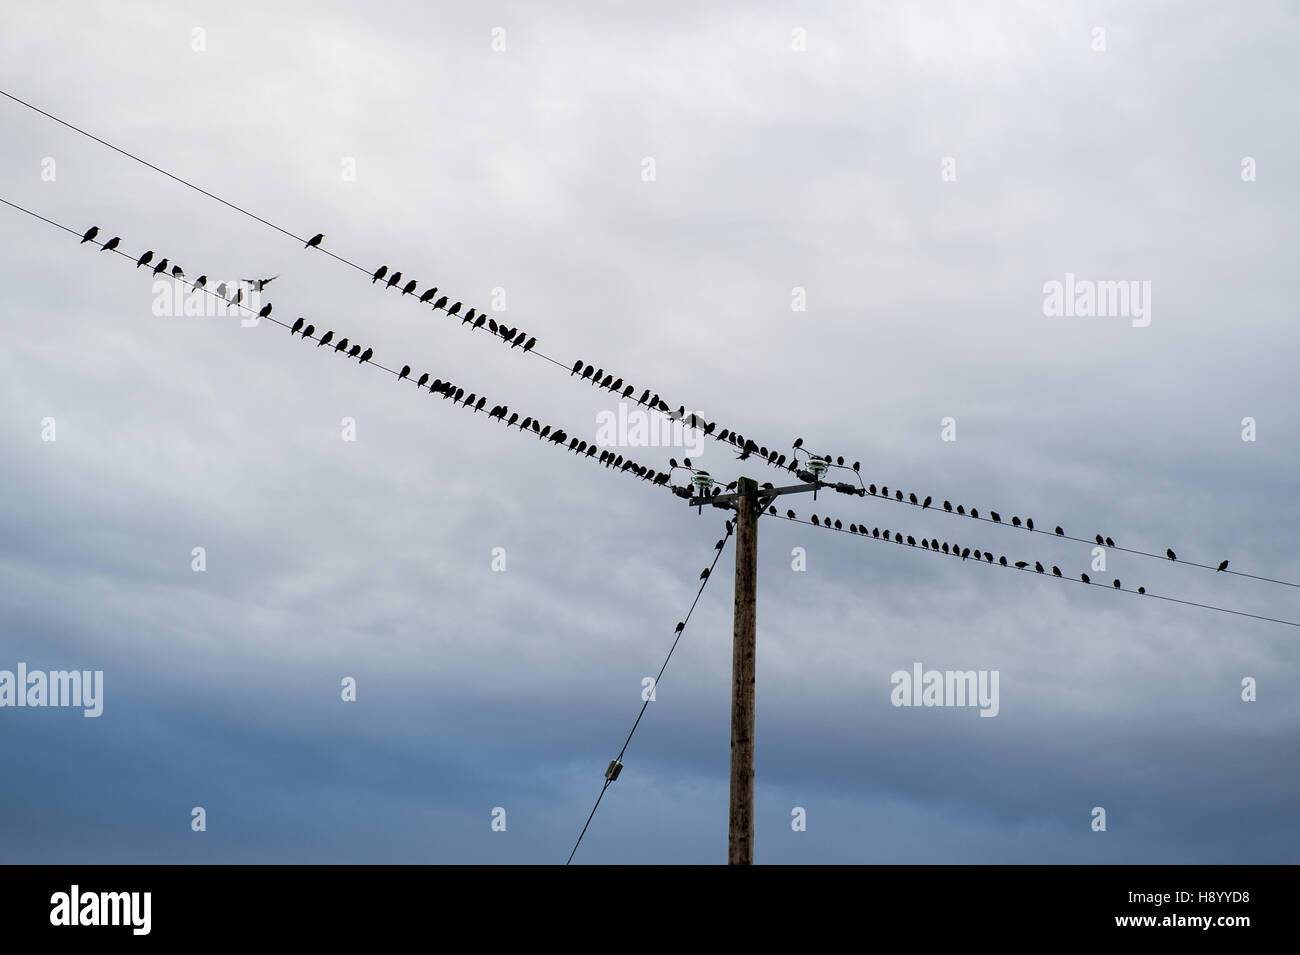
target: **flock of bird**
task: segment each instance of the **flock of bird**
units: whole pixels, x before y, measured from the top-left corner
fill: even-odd
[[[716,430],[716,422],[705,422],[697,413],[686,414],[684,405],[673,411],[668,402],[646,388],[635,403],[661,412],[734,447],[741,461],[758,454],[768,465],[798,473],[802,470],[797,452],[803,450],[810,460],[815,458],[829,466],[851,469],[861,482],[859,461],[846,465],[844,456],[814,455],[804,449],[802,437],[793,442],[791,456],[767,448],[729,429]],[[671,472],[659,472],[577,438],[571,438],[561,429],[543,425],[532,416],[521,419],[518,412],[511,413],[506,405],[494,405],[486,416],[561,446],[568,440],[568,450],[580,456],[595,457],[599,451],[598,463],[634,474],[657,485],[668,485]],[[447,295],[438,296],[438,287],[430,287],[420,294],[417,300],[453,317],[461,316],[462,324],[477,329],[485,327],[513,348],[522,346],[525,354],[534,348],[537,339],[471,308],[462,315],[463,303],[459,301],[449,305]],[[635,387],[618,377],[579,359],[571,368],[570,377],[577,376],[626,400],[635,395]],[[417,386],[478,412],[485,409],[487,399],[438,379],[431,380],[427,371],[416,382]],[[332,344],[335,351],[364,364],[373,357],[373,349],[350,343],[346,336],[334,343],[334,332],[330,329],[317,340],[317,348]],[[401,271],[390,272],[385,264],[373,273],[372,285],[386,278],[386,288],[400,288],[402,296],[416,293],[419,284],[412,279],[403,284]],[[991,554],[922,538],[920,546],[947,554],[957,554],[964,560],[972,556],[994,563]],[[166,273],[176,280],[184,281],[185,274],[181,266],[164,257],[152,266],[154,276]],[[104,252],[118,249],[122,237],[116,236],[98,244],[99,227],[93,226],[82,235],[81,243],[96,242]],[[929,509],[933,503],[931,495],[919,500],[918,495],[894,488],[894,501]],[[980,519],[979,510],[944,500],[941,506],[945,512]],[[290,334],[314,340],[315,327],[300,316],[290,328]],[[872,484],[862,487],[862,493],[890,499],[889,486]],[[234,297],[230,298],[223,282],[213,292],[237,306],[242,302],[242,289],[236,289]],[[1010,526],[1035,531],[1034,519],[1011,515]],[[261,291],[279,275],[267,278],[242,280],[255,291]],[[149,266],[154,260],[154,250],[147,250],[136,261],[136,268]],[[323,241],[324,235],[317,232],[303,248],[318,248]],[[1114,540],[1099,533],[1094,536],[1099,545],[1116,547]],[[894,542],[916,546],[916,539],[895,533]],[[192,284],[195,289],[205,289],[208,276],[202,275]],[[1003,517],[996,511],[990,511],[986,520],[1003,524]],[[398,374],[399,381],[409,378],[412,366],[406,364]],[[867,534],[865,526],[849,524],[850,533]],[[265,319],[271,315],[272,305],[268,303],[257,313]],[[1066,536],[1063,528],[1058,524],[1053,531],[1057,537]],[[1217,571],[1226,571],[1229,561],[1225,559],[1217,566]],[[1170,561],[1178,560],[1175,552],[1167,548],[1166,555]],[[813,525],[831,527],[829,519],[822,525],[814,514]],[[1013,566],[1026,570],[1028,563],[1020,560]],[[880,528],[872,528],[871,537],[880,538]],[[1041,573],[1046,572],[1041,563],[1035,561],[1035,569]],[[1052,566],[1054,576],[1063,576],[1059,568]],[[679,466],[675,459],[669,459],[673,471]],[[793,510],[786,512],[789,519],[797,519]],[[1080,574],[1084,583],[1091,583],[1087,574]],[[842,524],[837,519],[833,529],[842,530]],[[1004,555],[998,561],[1003,566],[1008,566]],[[888,529],[883,532],[886,540],[891,539]],[[687,458],[684,466],[693,470]]]
[[[435,299],[439,292],[438,287],[429,287],[418,296],[417,301],[422,304],[432,303],[433,310],[443,310],[448,317],[461,317],[461,325],[469,325],[473,329],[487,328],[494,337],[498,337],[512,348],[522,346],[524,353],[531,351],[536,345],[536,339],[514,327],[509,327],[472,307],[462,314],[464,303],[459,301],[449,305],[449,296],[445,294]],[[385,288],[394,289],[400,288],[401,296],[414,295],[418,289],[418,281],[411,279],[402,285],[402,271],[389,272],[388,265],[382,265],[372,274],[372,286],[387,277]]]
[[[487,417],[536,436],[539,441],[547,441],[580,457],[593,458],[606,468],[633,475],[658,486],[668,486],[671,473],[657,471],[611,450],[602,450],[595,444],[569,436],[563,429],[542,424],[539,419],[530,416],[522,417],[502,403],[487,410]],[[398,381],[411,380],[419,388],[477,412],[486,410],[488,399],[447,381],[434,378],[427,371],[417,379],[411,379],[412,367],[405,364],[397,375]],[[300,315],[289,328],[290,335],[317,342],[316,347],[331,345],[336,353],[343,353],[362,364],[371,361],[374,349],[351,343],[346,336],[335,341],[334,330],[325,331],[317,340],[315,326]],[[535,342],[513,329],[498,329],[496,321],[489,319],[491,329],[505,338],[508,331],[512,345],[521,345],[528,351]],[[259,292],[278,276],[268,278],[242,280]],[[92,227],[82,236],[82,242],[95,242],[99,233],[98,227]],[[137,260],[137,268],[151,264],[154,254],[151,249]],[[165,257],[154,268],[155,275],[164,273],[170,263]],[[107,250],[117,250],[121,237],[115,237],[102,245]],[[185,281],[183,271],[176,265],[169,274],[179,281]],[[262,318],[271,316],[272,306],[268,302],[258,313]],[[197,289],[204,289],[208,277],[202,276],[191,285]],[[306,244],[308,248],[319,246],[324,236],[319,234]],[[224,283],[212,292],[226,298]],[[460,311],[460,302],[447,311],[453,315]],[[237,306],[241,304],[238,290],[235,299],[227,299]],[[475,312],[472,308],[463,320],[472,321]],[[480,315],[474,327],[483,326],[485,316]],[[441,298],[435,307],[445,308],[445,300]],[[431,298],[436,289],[425,294],[422,299]]]

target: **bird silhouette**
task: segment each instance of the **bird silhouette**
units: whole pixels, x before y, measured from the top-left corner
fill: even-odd
[[[1229,560],[1225,559],[1220,563],[1216,569],[1216,572],[1220,572],[1226,570],[1229,564]]]
[[[272,310],[272,303],[268,303],[258,312],[259,318],[268,318]]]
[[[279,277],[279,273],[277,275],[266,278],[250,279],[242,279],[241,281],[250,286],[254,292],[259,292],[263,291],[265,287]]]
[[[458,301],[451,308],[447,310],[447,315],[452,316],[458,314],[461,308],[463,303]]]
[[[834,522],[835,529],[840,530],[842,529],[842,525],[840,520],[836,519]]]
[[[414,280],[410,280],[404,287],[402,293],[403,296],[413,293],[419,284]]]
[[[388,267],[385,265],[381,265],[375,272],[372,277],[372,285],[386,276],[388,272]]]
[[[995,511],[990,514],[992,521],[997,523],[1001,523],[1001,516]]]
[[[511,345],[512,349],[519,346],[525,342],[526,336],[526,332],[519,332],[517,336]],[[606,387],[608,387],[608,376],[606,379]]]
[[[1064,536],[1064,532],[1061,526],[1057,525],[1055,529],[1056,536]]]
[[[999,564],[1003,567],[1007,567],[1007,560],[1004,555],[999,557]]]
[[[1166,553],[1167,557],[1170,561],[1176,561],[1176,556],[1175,552],[1171,549],[1167,549]]]
[[[228,291],[226,283],[220,283],[215,290],[216,295],[224,299],[227,297]]]
[[[120,237],[115,236],[102,245],[101,251],[110,251],[118,248],[120,241]]]
[[[304,248],[314,248],[320,246],[325,234],[318,233],[308,240]]]
[[[964,506],[958,505],[956,508],[956,513],[959,515],[964,516],[965,514]]]
[[[915,505],[918,504],[918,499],[915,493],[909,493],[908,497],[911,504]]]
[[[895,494],[896,500],[900,502],[903,501],[903,495],[901,490],[896,490]]]
[[[432,307],[436,310],[440,308],[445,308],[448,301],[448,297],[444,295],[439,298],[433,305]]]
[[[435,286],[428,289],[420,296],[419,301],[421,303],[427,303],[436,295],[438,290]]]
[[[332,341],[334,333],[331,329],[323,335],[319,341],[317,347],[328,344]]]
[[[942,551],[945,555],[949,554],[949,546],[947,542],[944,542],[941,547]]]
[[[1081,573],[1080,577],[1082,581],[1086,584],[1090,584],[1091,582],[1089,575],[1086,573]]]
[[[970,547],[967,547],[962,549],[961,558],[964,561],[970,556],[971,552]]]
[[[174,279],[182,279],[185,277],[182,268],[178,265],[172,267],[171,274]]]
[[[532,350],[536,343],[536,337],[530,337],[525,343],[523,347],[523,352],[528,352]],[[623,395],[625,399],[632,393],[632,386],[628,385]]]
[[[152,250],[149,250],[142,254],[138,260],[136,266],[138,268],[151,262],[154,254]]]
[[[93,241],[97,236],[99,232],[99,228],[97,226],[93,226],[84,233],[79,244],[82,244]]]
[[[399,270],[390,276],[386,284],[386,288],[394,288],[401,280],[402,274]]]
[[[802,447],[803,443],[803,438],[797,438],[792,445],[792,449],[798,449]]]
[[[302,329],[305,323],[305,319],[303,317],[299,317],[294,323],[290,330],[291,332],[291,336]]]
[[[706,580],[709,575],[709,569],[707,568],[702,571],[699,580]]]
[[[430,377],[429,373],[425,372],[417,382],[417,388],[423,388],[428,381]]]
[[[364,363],[370,359],[373,355],[373,350],[367,347],[360,357],[359,363]]]
[[[153,271],[155,276],[164,271],[165,271],[169,264],[169,260],[165,257],[158,262]]]
[[[814,514],[811,517],[811,521],[814,526],[820,526],[818,516]]]
[[[970,512],[970,517],[978,519],[979,514],[977,509],[972,508]]]
[[[1058,566],[1053,565],[1052,569],[1053,575],[1061,578],[1062,574]]]
[[[1095,538],[1097,544],[1102,544],[1104,543],[1102,535],[1097,534]]]
[[[1115,542],[1109,537],[1105,537],[1105,545],[1111,547],[1116,547]]]
[[[411,371],[411,366],[408,364],[403,366],[398,376],[398,381],[408,377]]]
[[[1021,527],[1022,523],[1018,516],[1013,516],[1011,522],[1013,527]]]
[[[1113,581],[1113,587],[1116,589],[1121,589],[1121,582],[1118,578]]]
[[[338,352],[346,350],[349,344],[349,340],[344,336],[335,346],[335,351]]]
[[[1034,525],[1032,518],[1027,518],[1025,526],[1029,531],[1033,531]]]
[[[1140,594],[1144,594],[1146,593],[1145,588],[1144,586],[1139,586],[1136,591]]]
[[[795,512],[791,509],[786,511],[788,519],[795,520],[796,516]]]
[[[1039,574],[1044,573],[1044,568],[1041,562],[1035,561],[1035,569]]]
[[[947,499],[943,503],[944,510],[947,512],[952,512],[953,508],[951,504]]]
[[[201,289],[206,286],[208,279],[207,274],[201,275],[195,280],[194,285],[195,289]]]
[[[351,358],[356,357],[360,354],[361,346],[357,345],[353,345],[349,351],[347,356]]]
[[[1018,561],[1013,565],[1018,569],[1024,570],[1028,566],[1026,561]]]
[[[314,325],[310,324],[303,330],[300,337],[307,338],[312,338],[314,334],[315,330]]]

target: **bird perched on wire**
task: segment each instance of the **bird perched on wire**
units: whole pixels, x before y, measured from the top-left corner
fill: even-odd
[[[402,293],[403,296],[414,292],[418,284],[416,280],[410,280],[404,287]]]
[[[120,237],[115,236],[102,245],[101,251],[110,251],[116,249],[120,243]]]
[[[359,363],[364,363],[370,359],[373,355],[373,350],[370,348],[366,348],[364,352],[360,355]]]
[[[290,330],[291,336],[302,329],[305,323],[305,319],[303,317],[299,317],[294,323]]]
[[[386,284],[386,288],[394,288],[401,280],[402,274],[399,270],[390,276]]]
[[[259,318],[268,318],[272,310],[272,303],[267,303],[258,313]]]
[[[165,257],[158,262],[153,271],[155,276],[166,270],[169,264],[169,260]]]
[[[319,340],[317,347],[328,344],[332,341],[334,333],[331,329],[325,333]]]
[[[423,292],[418,301],[423,304],[428,302],[436,295],[438,290],[437,287],[432,287]]]
[[[315,330],[314,324],[310,324],[301,332],[301,337],[305,339],[313,337]]]
[[[372,277],[372,285],[386,276],[388,272],[388,268],[387,265],[383,265],[375,271]]]
[[[1227,569],[1229,564],[1229,560],[1225,559],[1220,563],[1216,569],[1216,572],[1221,572]]]
[[[336,352],[342,352],[348,350],[349,342],[348,338],[344,337],[333,347]]]
[[[141,255],[137,261],[136,268],[147,265],[152,261],[154,253],[152,250],[148,250]]]
[[[84,233],[79,244],[85,244],[83,243],[94,241],[99,232],[98,226],[93,226]]]
[[[1177,560],[1175,552],[1168,548],[1166,553],[1167,557],[1171,562]]]
[[[319,247],[324,237],[323,233],[318,233],[308,240],[304,247],[305,249]]]

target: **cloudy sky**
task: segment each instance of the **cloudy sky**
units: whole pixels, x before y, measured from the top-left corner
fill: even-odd
[[[168,170],[370,269],[385,263],[538,338],[537,349],[568,365],[581,358],[786,453],[792,440],[862,463],[863,479],[1135,548],[1295,581],[1297,442],[1297,12],[1285,4],[907,3],[78,3],[50,1],[0,12],[0,87]],[[264,323],[157,314],[151,274],[0,205],[5,347],[0,353],[0,668],[103,670],[103,716],[51,708],[0,708],[0,857],[13,862],[563,862],[699,584],[725,517],[503,427]],[[768,518],[760,523],[755,862],[1298,862],[1300,632],[1296,628],[999,569]],[[372,283],[355,271],[12,102],[0,98],[0,196],[62,223],[221,279],[279,275],[262,300],[375,350],[375,361],[451,380],[590,442],[613,397]],[[720,863],[726,853],[733,550],[729,544],[574,861],[589,863]],[[784,498],[784,507],[967,545],[1192,601],[1300,621],[1300,590],[1114,551],[1098,573],[1088,546],[870,499]],[[1000,673],[1000,712],[891,706],[891,673],[923,666]],[[1045,283],[1075,279],[1150,283],[1149,318],[1044,315]],[[692,460],[724,481],[782,475],[712,442]],[[658,470],[681,448],[616,448]]]

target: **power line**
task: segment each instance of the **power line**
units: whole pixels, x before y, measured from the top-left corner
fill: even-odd
[[[531,417],[520,419],[517,411],[509,421],[505,416],[509,410],[506,405],[493,407],[487,418],[498,419],[509,428],[517,421],[523,421],[518,426],[521,432],[552,443],[580,457],[595,458],[597,446],[570,436],[561,428],[541,427],[539,420]],[[597,464],[631,473],[655,485],[668,487],[680,496],[689,493],[689,489],[671,487],[669,472],[659,472],[609,451],[601,451]],[[295,333],[305,330],[301,316],[293,326],[270,315],[270,303],[262,310],[229,300],[204,287],[196,285],[183,278],[167,275],[168,279],[213,297],[226,306],[249,314]],[[408,380],[419,389],[423,387],[420,381],[429,379],[427,374],[420,380],[410,377],[411,366],[407,365],[400,371],[372,358],[373,353],[363,358],[363,363],[386,372],[399,380]],[[463,387],[437,379],[429,387],[431,393],[438,393],[458,404],[466,394]],[[81,236],[76,230],[1,197],[1,203],[72,235]],[[130,262],[136,258],[117,247],[106,249]],[[486,394],[473,407],[475,413],[486,408]],[[468,407],[479,392],[470,392],[464,406]],[[95,239],[85,239],[103,250],[106,244]],[[570,438],[570,443],[566,449],[561,442]],[[532,431],[524,430],[531,421]],[[339,351],[341,346],[337,346],[332,350]],[[353,347],[359,352],[359,344]],[[345,336],[340,343],[348,341]]]
[[[0,95],[41,115],[101,145],[262,224],[298,242],[308,243],[304,237],[209,191],[191,181],[166,170],[121,147],[107,141],[1,88]],[[729,443],[741,450],[739,458],[744,459],[761,450],[765,460],[768,455],[766,447],[752,441],[735,441],[741,436],[732,429],[717,430],[714,423],[702,429],[706,435],[724,443]],[[387,265],[373,273],[365,267],[318,244],[313,247],[332,258],[372,278],[372,284],[379,278],[381,271],[387,273]],[[524,353],[534,355],[559,368],[574,373],[570,366],[536,348],[534,338],[532,347],[526,347]],[[441,308],[450,317],[456,317],[448,308],[459,308],[460,302],[451,307],[448,303],[449,296],[443,296]],[[661,400],[654,406],[656,410],[667,412],[671,409],[666,402]],[[470,325],[471,330],[483,330],[485,323],[480,319],[479,323]],[[594,367],[587,364],[584,380],[594,372]],[[578,372],[584,370],[581,359],[575,367]],[[601,378],[601,382],[611,382],[612,374]],[[436,303],[433,310],[438,310],[440,306]],[[638,404],[645,404],[644,397]],[[391,281],[386,287],[393,287]],[[469,323],[462,320],[462,326]],[[477,311],[471,308],[470,313]]]
[[[713,562],[702,575],[701,582],[685,618],[676,625],[674,639],[663,664],[655,678],[652,690],[657,687],[693,613],[718,561],[721,557],[727,540],[733,535],[733,522],[727,519],[725,526],[725,536],[715,546],[716,552]],[[606,772],[606,777],[591,811],[565,864],[567,866],[571,861],[594,816],[606,791],[617,776],[622,767],[621,760],[650,702],[650,694],[644,694],[643,704],[633,725],[622,747]]]
[[[1003,568],[1078,584],[1153,598],[1299,628],[1300,622],[1291,621],[1153,593],[1144,589],[1109,586],[1099,581],[1084,580],[1063,574],[1059,576],[1030,568],[1027,563],[1022,567],[1010,562],[993,561],[975,556],[974,563],[984,566]],[[894,543],[916,551],[963,560],[969,559],[962,553],[967,550],[973,555],[992,555],[989,551],[970,550],[960,546],[944,551],[931,547],[918,547],[914,544],[906,544],[896,536],[892,539],[887,536],[878,537],[875,533],[867,534],[863,525],[849,525],[859,528],[858,532],[826,523],[815,523],[795,517],[769,512],[768,516],[833,532],[848,534],[853,537],[878,542]],[[902,534],[895,530],[894,535]]]

